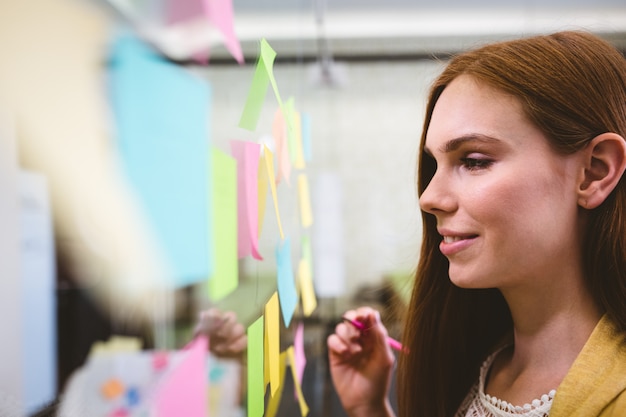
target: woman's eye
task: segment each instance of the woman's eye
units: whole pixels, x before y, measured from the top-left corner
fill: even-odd
[[[465,168],[471,171],[476,170],[488,168],[493,162],[492,160],[485,158],[463,157],[465,158],[461,158],[461,162]]]

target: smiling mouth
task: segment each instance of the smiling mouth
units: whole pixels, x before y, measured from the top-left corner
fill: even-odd
[[[471,239],[477,237],[477,235],[471,235],[469,236],[443,236],[443,241],[446,243],[452,243],[468,239]]]

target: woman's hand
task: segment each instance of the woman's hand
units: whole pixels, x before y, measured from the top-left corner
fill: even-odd
[[[203,334],[209,338],[209,350],[220,357],[233,358],[240,358],[247,347],[247,337],[243,325],[237,321],[236,314],[231,311],[223,312],[214,308],[200,312],[198,322],[195,329],[195,335]]]
[[[359,330],[347,322],[340,323],[336,326],[335,333],[328,337],[329,360],[332,379],[336,390],[344,408],[350,416],[393,416],[388,397],[391,375],[395,358],[387,342],[388,331],[381,322],[379,312],[369,307],[362,307],[355,310],[351,310],[345,313],[344,317],[361,322],[366,330]]]

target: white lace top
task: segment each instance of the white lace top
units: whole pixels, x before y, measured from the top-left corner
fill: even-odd
[[[531,402],[522,406],[516,406],[504,401],[491,396],[484,392],[486,378],[490,368],[495,358],[500,351],[499,350],[488,357],[481,366],[479,379],[474,385],[462,403],[454,417],[548,417],[556,391],[552,389],[549,393],[542,395],[540,399],[536,399]]]

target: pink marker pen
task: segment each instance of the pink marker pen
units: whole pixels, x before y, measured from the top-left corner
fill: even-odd
[[[387,341],[390,347],[395,350],[405,353],[407,351],[400,342],[388,336]],[[361,331],[362,331],[366,330],[366,326],[362,323],[361,322],[356,320],[352,320],[346,317],[342,317],[342,319],[348,322]]]

